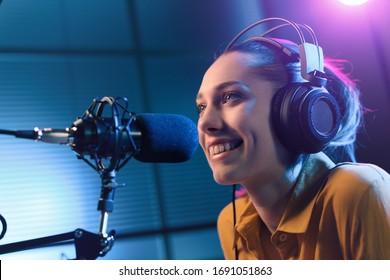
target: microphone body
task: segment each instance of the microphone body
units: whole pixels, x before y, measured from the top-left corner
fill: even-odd
[[[133,155],[135,159],[142,162],[165,163],[174,163],[187,161],[192,157],[196,150],[198,145],[198,139],[197,128],[193,121],[186,117],[180,115],[170,114],[141,114],[135,116],[134,120],[125,119],[121,119],[121,124],[114,124],[113,118],[97,118],[77,119],[70,128],[60,129],[56,129],[46,128],[42,129],[36,128],[32,131],[19,130],[15,132],[15,137],[35,140],[42,142],[70,145],[75,152],[80,155],[91,155],[96,154],[100,157],[109,157],[119,153],[120,158],[129,155]]]

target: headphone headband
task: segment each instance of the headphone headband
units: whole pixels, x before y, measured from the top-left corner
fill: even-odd
[[[225,49],[225,51],[233,47],[240,37],[255,27],[264,23],[274,21],[282,21],[284,23],[269,29],[265,32],[262,35],[250,38],[246,41],[257,41],[266,42],[282,50],[287,56],[298,55],[301,64],[301,75],[303,79],[308,81],[315,86],[326,86],[326,80],[324,72],[324,58],[322,48],[318,45],[318,41],[314,32],[309,26],[295,23],[295,22],[282,18],[266,18],[252,24],[237,34]],[[270,34],[281,28],[285,28],[286,27],[293,27],[299,38],[299,43],[297,43],[298,49],[298,53],[289,46],[287,46],[281,42],[282,40],[269,37],[267,36]],[[312,43],[306,42],[302,29],[306,30],[310,35]]]

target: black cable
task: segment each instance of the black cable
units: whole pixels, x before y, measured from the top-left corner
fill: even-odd
[[[236,196],[236,192],[237,184],[235,184],[231,187],[233,187],[232,196],[233,215],[233,233],[234,233],[236,225],[236,202],[235,204]],[[235,256],[235,260],[238,260],[238,251],[237,244],[236,242],[234,246]]]

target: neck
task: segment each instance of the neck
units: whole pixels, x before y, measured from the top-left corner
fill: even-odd
[[[302,162],[289,168],[283,168],[278,172],[275,168],[273,173],[266,176],[262,176],[262,178],[250,184],[244,185],[245,188],[260,217],[271,233],[272,233],[276,230],[285,211],[302,167]]]

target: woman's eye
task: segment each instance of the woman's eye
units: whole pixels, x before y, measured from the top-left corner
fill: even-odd
[[[196,104],[196,108],[198,113],[199,114],[205,110],[206,106],[207,105],[201,104]]]
[[[227,103],[238,99],[239,98],[239,94],[236,92],[226,92],[223,96],[222,103]]]

